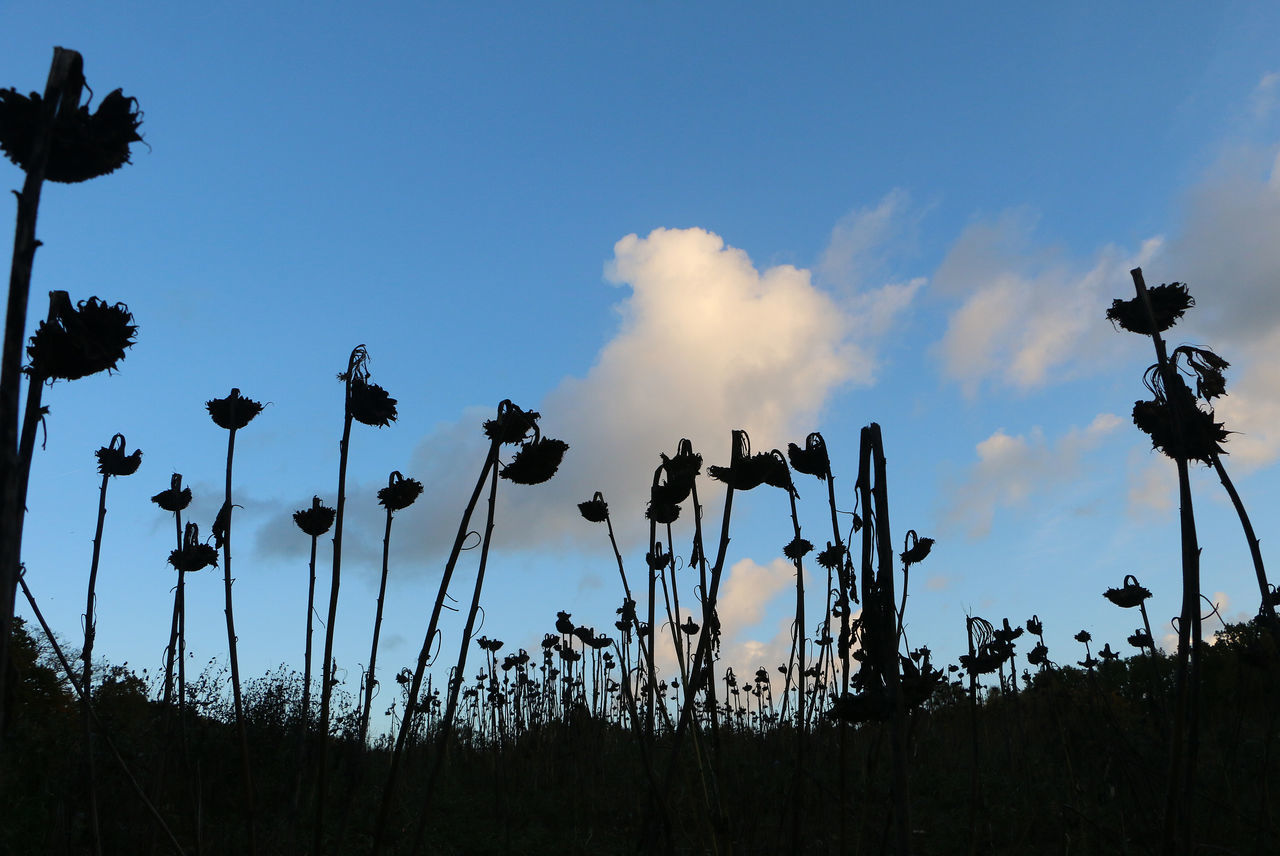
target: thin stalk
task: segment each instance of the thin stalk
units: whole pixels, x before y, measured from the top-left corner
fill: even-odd
[[[452,729],[459,691],[465,670],[485,575],[494,526],[498,472],[497,467],[492,467],[486,520],[473,595],[461,641],[455,670],[460,679],[450,687],[445,713],[436,735],[436,748],[427,779],[425,796],[420,812],[411,853],[420,853],[431,806],[434,788],[444,762]]]
[[[452,575],[467,536],[470,519],[491,470],[496,469],[500,441],[494,439],[463,515],[446,565],[410,686],[404,712],[379,806],[372,855],[380,853],[386,838],[386,827],[399,769],[417,709],[417,700],[435,636],[439,619]]]
[[[805,714],[804,674],[806,667],[804,643],[805,612],[804,607],[804,575],[803,556],[798,553],[793,562],[796,573],[796,607],[794,641],[793,649],[798,660],[799,690],[797,694],[796,733],[796,749],[792,825],[792,852],[800,852],[804,802],[804,772]],[[796,493],[794,489],[787,489],[794,535],[793,543],[799,542],[801,535],[796,502]],[[788,696],[784,693],[784,707]]]
[[[99,824],[93,744],[92,715],[90,709],[90,699],[92,692],[92,655],[96,632],[96,584],[106,509],[105,501],[110,474],[104,473],[102,477],[87,596],[85,618],[85,633],[82,657],[81,685],[84,689],[81,704],[86,776],[85,780],[91,841],[94,853],[101,856],[101,840]]]
[[[358,740],[362,747],[366,742],[370,712],[373,696],[377,655],[389,564],[389,546],[394,512],[388,507],[386,514],[380,585],[377,601],[375,621],[370,658],[365,684],[365,697],[360,722]]]
[[[313,647],[313,624],[316,577],[316,561],[319,536],[312,536],[310,548],[307,616],[305,636],[303,692],[301,706],[301,721],[303,732],[309,731],[311,724],[311,698]]]
[[[240,747],[242,780],[244,789],[243,802],[246,818],[249,851],[251,855],[256,853],[255,830],[255,803],[246,724],[244,718],[232,598],[231,542],[233,510],[232,499],[232,473],[236,427],[228,430],[228,444],[225,480],[223,551],[223,560],[226,622],[229,646],[229,656],[233,690],[234,706]]]
[[[329,739],[329,718],[333,683],[333,643],[341,577],[342,540],[345,504],[345,491],[351,429],[353,418],[350,402],[351,379],[354,375],[355,356],[354,351],[347,372],[343,431],[340,443],[339,477],[335,510],[331,583],[325,630],[324,658],[322,664],[321,704],[318,725],[319,750],[317,764],[317,789],[313,849],[314,856],[321,856],[326,812],[327,770],[327,759]]]
[[[1226,491],[1239,518],[1249,547],[1252,561],[1260,590],[1261,602],[1260,612],[1274,628],[1276,624],[1276,613],[1271,597],[1271,592],[1260,548],[1260,541],[1256,535],[1244,505],[1218,454],[1212,452],[1209,459]]]

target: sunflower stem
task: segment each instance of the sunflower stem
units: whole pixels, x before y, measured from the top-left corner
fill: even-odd
[[[225,476],[225,496],[223,508],[223,561],[226,623],[229,647],[229,656],[237,730],[240,747],[242,781],[244,790],[243,804],[246,815],[247,835],[250,856],[256,853],[255,828],[255,803],[246,724],[244,719],[243,702],[239,670],[237,638],[235,631],[232,593],[231,542],[233,507],[232,502],[232,474],[235,440],[237,429],[233,426],[228,432],[227,458]]]
[[[1178,661],[1173,731],[1170,742],[1170,756],[1161,851],[1168,853],[1189,853],[1192,833],[1190,802],[1194,791],[1198,727],[1197,716],[1199,672],[1200,613],[1199,609],[1200,587],[1199,553],[1187,460],[1186,456],[1174,456],[1178,474],[1182,561],[1183,593],[1178,638]],[[1174,413],[1173,428],[1179,449],[1187,448],[1182,439],[1187,421],[1185,409],[1195,405],[1179,392],[1182,385],[1176,369],[1168,358],[1165,343],[1160,333],[1141,268],[1133,268],[1131,274],[1139,300],[1143,306],[1157,358],[1158,372]]]
[[[55,116],[76,112],[84,84],[82,56],[74,50],[55,48],[45,89],[39,126],[34,135],[23,190],[17,194],[17,211],[0,372],[0,664],[9,662],[8,648],[20,568],[22,524],[29,462],[24,468],[19,459],[19,406],[21,371],[32,270],[37,247],[36,226],[40,199],[50,151]],[[0,698],[5,697],[5,669],[0,669]],[[0,735],[6,734],[3,706],[0,706]]]
[[[446,564],[406,700],[405,708],[379,806],[375,829],[372,856],[380,853],[387,837],[387,822],[399,771],[417,710],[417,700],[426,668],[431,657],[431,650],[451,578],[468,533],[470,520],[491,470],[496,470],[500,440],[495,438],[491,442],[485,461],[459,525],[455,540]]]
[[[410,852],[416,856],[421,850],[435,786],[446,757],[459,695],[475,624],[484,580],[494,527],[498,470],[496,466],[491,468],[491,473],[486,520],[473,595],[460,645],[455,672],[459,679],[451,683],[443,719],[439,726],[436,737],[436,747],[427,780],[424,799],[421,807],[413,844]]]
[[[95,534],[94,538],[84,621],[85,631],[82,659],[81,685],[83,689],[81,706],[85,760],[85,781],[88,812],[89,832],[94,853],[101,856],[101,840],[99,824],[94,755],[93,750],[93,731],[90,704],[92,681],[92,655],[96,634],[96,584],[106,509],[105,502],[110,475],[104,471],[101,482]]]

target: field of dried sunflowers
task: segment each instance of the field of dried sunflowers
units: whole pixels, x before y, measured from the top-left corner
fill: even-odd
[[[1280,708],[1276,600],[1248,514],[1220,458],[1227,433],[1210,408],[1225,391],[1225,360],[1205,348],[1166,348],[1162,335],[1195,303],[1184,285],[1148,287],[1135,269],[1135,297],[1117,300],[1105,315],[1118,328],[1152,338],[1157,360],[1143,376],[1153,398],[1134,405],[1133,422],[1177,465],[1181,495],[1183,597],[1176,653],[1157,649],[1144,603],[1151,593],[1131,575],[1104,597],[1141,615],[1128,657],[1080,632],[1081,651],[1050,656],[1038,615],[994,622],[966,615],[968,651],[949,664],[903,635],[911,568],[927,560],[934,541],[910,530],[897,542],[889,525],[886,441],[875,422],[861,431],[852,513],[842,519],[826,439],[816,432],[785,450],[753,451],[746,431],[728,429],[727,464],[709,466],[686,439],[657,460],[650,489],[648,550],[628,571],[603,491],[578,505],[584,524],[600,525],[618,563],[620,605],[613,616],[550,616],[542,646],[533,652],[476,633],[500,487],[539,484],[553,478],[569,447],[542,432],[540,414],[504,400],[478,429],[490,442],[470,496],[459,498],[460,520],[416,659],[396,672],[391,732],[370,733],[375,689],[392,670],[376,671],[393,519],[424,492],[420,483],[395,471],[377,497],[386,512],[382,580],[365,678],[351,687],[333,669],[333,640],[341,583],[347,467],[353,423],[383,427],[396,419],[396,399],[371,379],[366,348],[357,345],[341,375],[345,411],[334,505],[318,497],[293,518],[311,546],[307,615],[327,609],[322,645],[307,626],[303,669],[245,679],[239,668],[232,584],[235,440],[264,409],[236,388],[205,406],[227,438],[225,496],[206,537],[184,514],[193,497],[177,473],[152,501],[174,520],[174,599],[164,674],[151,678],[95,658],[95,590],[108,488],[139,471],[142,455],[118,433],[96,452],[101,481],[82,639],[67,641],[45,623],[21,562],[24,503],[46,385],[114,369],[137,332],[127,305],[53,291],[46,318],[26,337],[41,183],[86,181],[126,165],[141,122],[136,102],[116,90],[93,112],[79,103],[84,82],[80,55],[58,48],[44,96],[0,89],[0,148],[24,170],[6,321],[0,414],[0,570],[3,703],[0,724],[0,853],[108,853],[1117,853],[1270,852],[1276,839],[1273,745]],[[787,494],[794,537],[783,550],[796,569],[796,611],[789,659],[746,676],[720,663],[718,602],[737,498],[758,488]],[[1193,461],[1214,469],[1239,516],[1259,580],[1259,617],[1203,641],[1199,554],[1188,470]],[[185,652],[185,576],[216,567],[224,579],[227,656],[188,676]],[[464,630],[455,640],[438,633],[455,570],[468,546],[479,546]],[[826,488],[832,526],[821,550],[800,531],[795,479],[815,479]],[[725,486],[719,528],[705,533],[698,485],[704,475]],[[827,572],[824,614],[805,615],[805,561]],[[334,542],[327,600],[316,601],[317,543]],[[675,579],[680,542],[697,585],[682,592]],[[35,624],[13,615],[20,592]]]

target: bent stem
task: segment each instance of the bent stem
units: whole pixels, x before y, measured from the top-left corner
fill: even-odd
[[[436,738],[436,748],[426,783],[426,790],[420,813],[411,853],[420,854],[432,802],[433,792],[447,752],[457,705],[457,700],[462,683],[461,676],[465,675],[466,663],[479,606],[494,526],[498,470],[496,466],[491,468],[491,473],[486,520],[473,595],[461,641],[455,671],[460,679],[451,683],[443,720],[439,726]]]
[[[493,439],[483,466],[461,520],[441,580],[439,589],[406,699],[405,706],[378,810],[372,852],[373,856],[380,853],[386,840],[387,821],[400,767],[418,706],[418,697],[436,633],[439,620],[453,572],[467,536],[469,523],[490,472],[496,470],[500,439]]]

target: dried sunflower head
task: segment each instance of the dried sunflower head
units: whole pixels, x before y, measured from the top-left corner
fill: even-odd
[[[1137,629],[1135,633],[1127,637],[1127,642],[1132,646],[1140,649],[1147,648],[1153,648],[1153,642],[1150,635],[1145,629]]]
[[[171,487],[151,497],[150,499],[166,511],[175,513],[186,509],[192,500],[191,488],[183,487],[181,474],[174,473],[171,478]]]
[[[683,438],[678,443],[676,454],[672,458],[660,453],[662,467],[666,476],[666,483],[664,487],[666,492],[665,502],[676,504],[684,501],[692,491],[696,477],[701,472],[702,456],[692,451],[691,441]]]
[[[601,492],[596,491],[591,500],[577,504],[582,517],[589,522],[598,523],[607,521],[608,515],[608,507]]]
[[[1109,588],[1104,592],[1104,596],[1115,605],[1124,608],[1131,608],[1136,607],[1151,596],[1151,592],[1146,588],[1138,584],[1136,577],[1127,574],[1122,588]]]
[[[1112,650],[1108,641],[1104,646],[1104,648],[1099,651],[1097,655],[1105,661],[1111,661],[1119,658],[1120,654]]]
[[[540,417],[539,412],[523,410],[508,400],[504,400],[499,404],[496,418],[484,422],[483,429],[486,436],[491,440],[503,444],[513,445],[521,443],[530,432],[535,430],[537,421]]]
[[[1037,615],[1033,615],[1033,617],[1026,622],[1026,627],[1028,631],[1034,635],[1039,636],[1043,635],[1043,626]]]
[[[535,432],[534,439],[522,445],[510,463],[503,466],[498,475],[517,484],[533,485],[545,482],[554,476],[569,445],[557,439],[538,437]]]
[[[928,556],[935,541],[931,538],[920,538],[914,530],[909,530],[904,539],[904,552],[899,555],[904,567],[921,562]]]
[[[206,401],[206,407],[212,419],[219,427],[232,431],[242,429],[264,409],[264,405],[257,401],[243,397],[238,388],[233,388],[228,397]]]
[[[818,554],[817,561],[820,566],[828,570],[837,570],[840,566],[842,562],[844,554],[844,549],[842,545],[833,545],[829,540],[825,549]]]
[[[1137,401],[1133,407],[1132,418],[1135,425],[1150,437],[1153,447],[1173,459],[1198,460],[1208,464],[1215,454],[1224,454],[1222,444],[1226,442],[1229,433],[1222,422],[1216,422],[1213,410],[1206,411],[1189,402],[1183,409],[1187,417],[1179,426],[1173,407],[1168,401],[1157,399],[1148,401]]]
[[[368,366],[369,356],[366,347],[362,344],[353,349],[349,357],[348,369],[337,377],[346,384],[346,396],[345,403],[346,413],[355,421],[375,427],[386,427],[397,418],[397,400],[391,397],[383,387],[370,382]]]
[[[389,477],[388,485],[378,491],[378,499],[380,504],[390,512],[400,511],[410,506],[422,493],[424,488],[421,482],[415,479],[403,477],[399,471],[393,471]]]
[[[94,296],[73,306],[66,291],[55,291],[50,293],[50,318],[39,324],[27,347],[29,362],[27,373],[34,377],[53,379],[73,380],[102,371],[112,371],[125,355],[125,349],[132,346],[137,329],[127,305],[120,303],[109,305]]]
[[[311,507],[294,512],[293,519],[296,525],[306,534],[314,538],[322,536],[329,530],[333,523],[336,515],[336,510],[323,505],[319,496],[313,496]]]
[[[1195,303],[1185,284],[1175,282],[1147,289],[1155,324],[1154,330],[1141,297],[1136,296],[1127,300],[1116,299],[1106,313],[1108,320],[1127,331],[1146,335],[1167,330]]]
[[[788,450],[787,454],[792,468],[801,473],[815,476],[822,480],[826,480],[830,475],[830,461],[824,439],[819,432],[812,432],[806,438],[805,447],[802,449],[793,443],[788,444]]]
[[[790,542],[784,546],[783,551],[785,556],[793,561],[798,561],[805,555],[813,550],[813,544],[802,537],[797,536]]]
[[[135,98],[124,96],[120,88],[107,95],[91,115],[87,104],[72,113],[55,118],[44,178],[58,183],[77,183],[110,173],[129,162],[129,145],[142,140],[138,132],[142,117]],[[11,161],[25,170],[30,170],[34,146],[42,121],[43,99],[37,92],[25,97],[11,88],[0,90],[0,148]]]
[[[667,486],[655,483],[651,487],[651,497],[645,513],[646,518],[660,525],[664,525],[672,523],[678,519],[681,507],[670,499],[671,493]]]
[[[199,540],[198,525],[193,522],[188,522],[185,528],[182,548],[171,552],[168,561],[175,569],[185,573],[195,572],[207,567],[213,567],[217,565],[217,549]]]
[[[138,469],[140,465],[142,454],[137,448],[131,454],[125,455],[125,437],[121,434],[117,433],[112,439],[109,445],[98,449],[95,454],[98,460],[98,472],[105,476],[128,476],[134,474]]]

